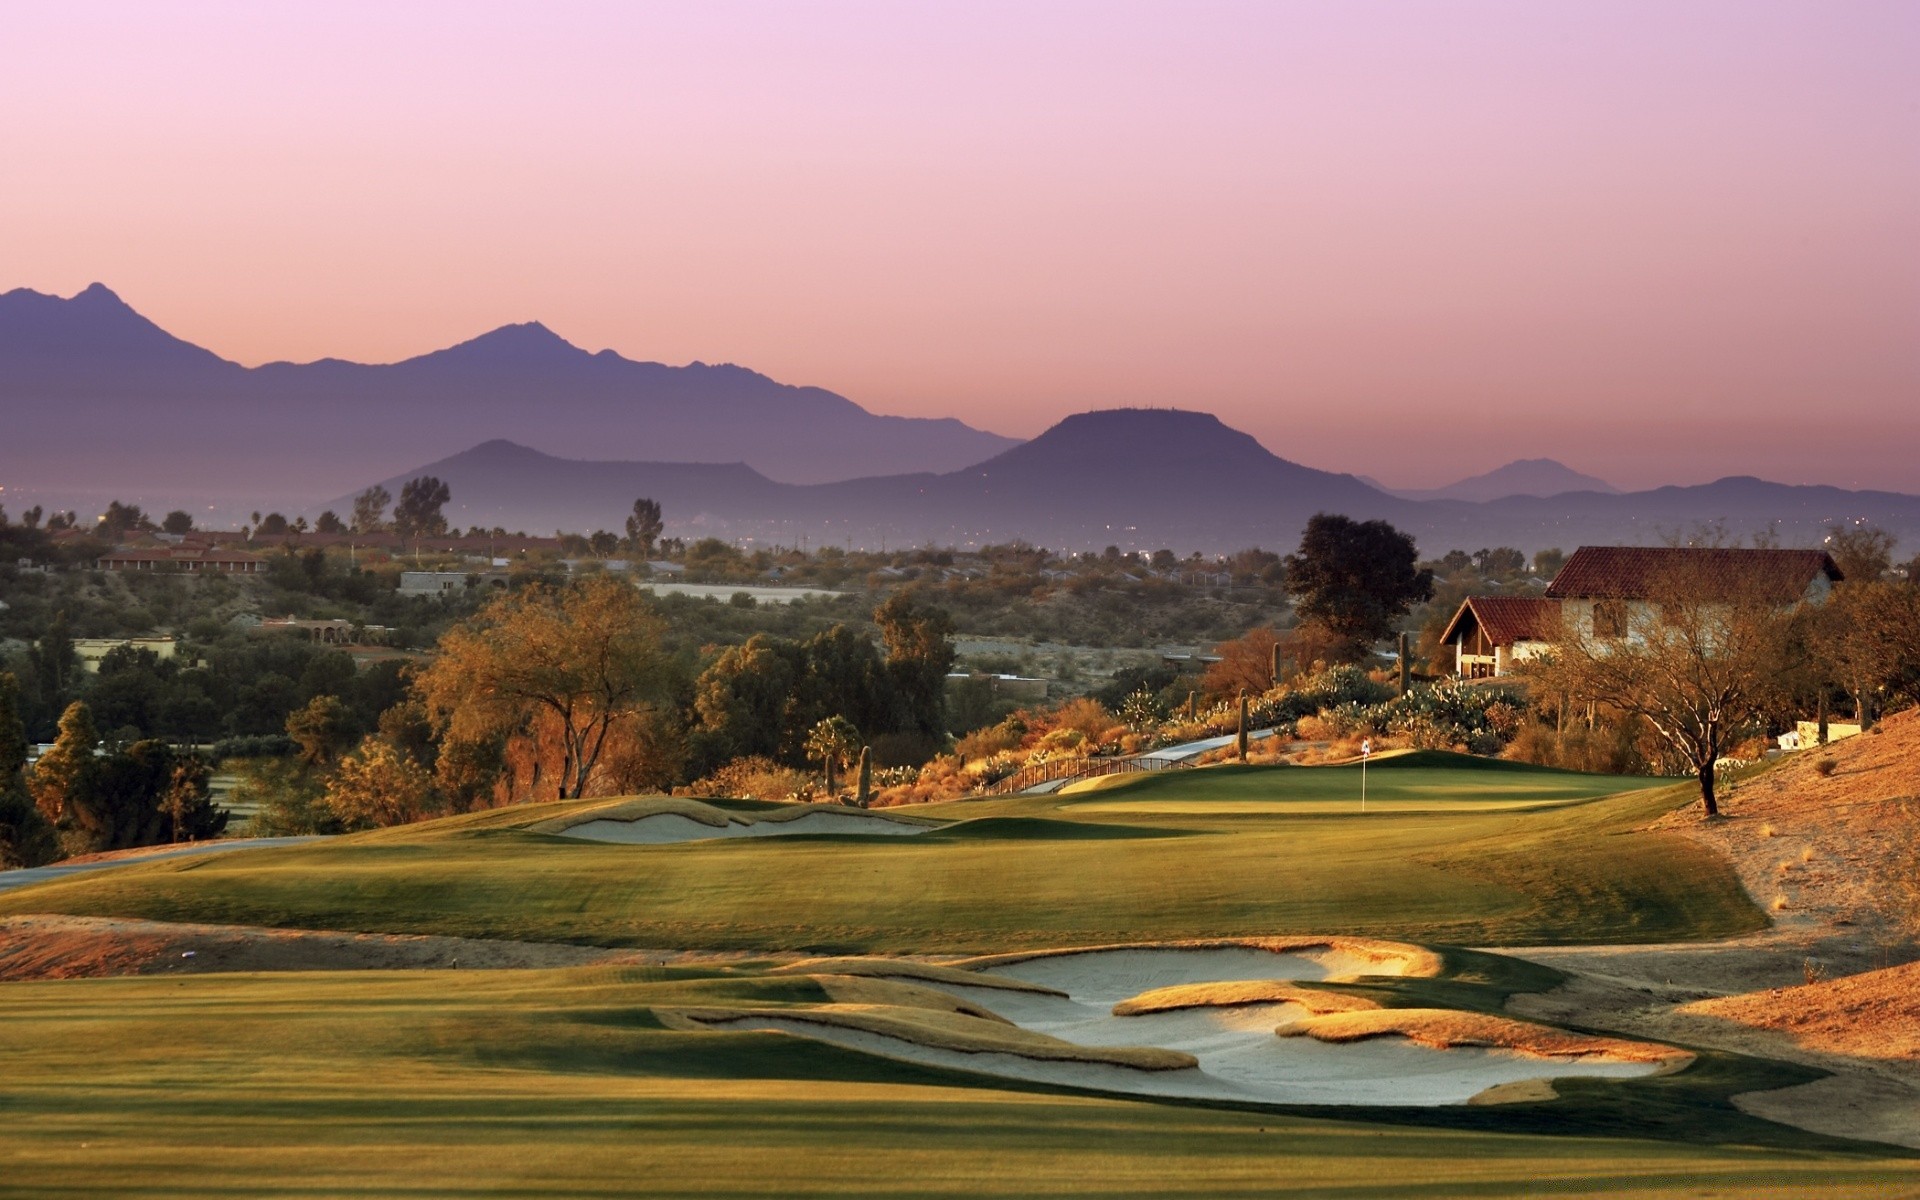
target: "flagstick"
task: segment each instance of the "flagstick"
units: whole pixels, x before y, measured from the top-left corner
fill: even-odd
[[[1367,766],[1370,755],[1370,739],[1363,741],[1362,772],[1360,798],[1360,811],[1364,815],[1366,802],[1366,788]]]

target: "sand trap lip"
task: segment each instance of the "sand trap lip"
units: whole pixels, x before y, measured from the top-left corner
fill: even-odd
[[[994,976],[911,960],[864,957],[830,957],[803,960],[770,969],[773,974],[860,976],[882,979],[904,980],[919,983],[935,983],[1028,992],[1064,997],[1065,992],[1009,977]]]
[[[530,831],[584,840],[626,844],[666,844],[727,838],[824,835],[855,836],[911,836],[940,828],[936,825],[850,808],[799,805],[749,815],[731,812],[685,798],[655,797],[591,808],[529,826]]]
[[[1439,957],[1419,947],[1363,939],[1291,938],[1146,944],[990,956],[914,973],[911,984],[952,994],[1046,1040],[1053,1052],[1032,1054],[1001,1030],[963,1040],[927,1034],[923,1021],[821,1019],[810,1009],[766,1009],[726,1015],[729,1027],[779,1030],[904,1060],[1038,1082],[1120,1093],[1272,1104],[1423,1106],[1546,1099],[1551,1089],[1538,1081],[1569,1076],[1631,1078],[1677,1069],[1692,1057],[1669,1047],[1585,1037],[1545,1026],[1446,1010],[1380,1010],[1364,997],[1293,986],[1362,963],[1374,974],[1437,972]],[[1146,1071],[1113,1055],[1140,1048],[1188,1056],[1193,1065]],[[811,970],[885,974],[916,970],[891,960],[816,961]],[[971,1020],[960,1031],[978,1034],[986,1023]],[[1084,1054],[1060,1054],[1061,1044],[1083,1048]],[[1008,979],[1038,986],[1008,991]],[[959,1018],[943,1015],[943,1032]]]

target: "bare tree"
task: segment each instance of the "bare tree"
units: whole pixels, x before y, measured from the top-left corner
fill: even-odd
[[[1652,578],[1645,599],[1623,604],[1596,633],[1594,616],[1577,605],[1568,605],[1550,651],[1527,668],[1541,695],[1560,695],[1640,717],[1696,774],[1704,816],[1718,815],[1714,764],[1774,703],[1793,660],[1792,613],[1775,595],[1740,578],[1714,574],[1706,567],[1681,564]]]

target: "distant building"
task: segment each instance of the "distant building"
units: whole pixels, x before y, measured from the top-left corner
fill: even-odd
[[[1454,647],[1456,675],[1464,679],[1506,676],[1515,664],[1536,656],[1546,650],[1559,624],[1559,603],[1536,597],[1499,596],[1470,598],[1461,605],[1442,635],[1442,643]]]
[[[330,645],[384,645],[394,632],[389,626],[363,625],[343,619],[301,619],[287,618],[268,618],[250,626],[249,631],[256,634],[295,633],[304,635],[313,642]]]
[[[1584,547],[1568,558],[1541,597],[1472,597],[1461,605],[1443,635],[1443,643],[1454,646],[1456,674],[1466,679],[1506,676],[1516,664],[1543,652],[1561,633],[1602,642],[1627,638],[1656,627],[1662,618],[1658,592],[1676,580],[1709,604],[1760,601],[1781,606],[1823,603],[1842,574],[1825,551],[1686,547]]]
[[[402,571],[398,591],[402,596],[423,596],[462,592],[469,587],[483,586],[503,588],[507,586],[508,578],[505,572],[496,570],[481,572],[449,571]]]
[[[80,660],[83,670],[89,673],[98,673],[102,659],[113,650],[123,647],[150,651],[163,661],[175,658],[176,640],[170,636],[127,638],[96,638],[74,639],[73,644],[74,653]]]
[[[161,543],[152,545],[122,547],[95,560],[96,569],[112,571],[163,571],[213,573],[257,573],[264,570],[266,561],[263,556],[247,551],[201,542],[183,542],[177,544]]]

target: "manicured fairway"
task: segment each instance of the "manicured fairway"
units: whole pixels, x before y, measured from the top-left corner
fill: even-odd
[[[1640,783],[1471,761],[1456,768],[1408,768],[1402,794],[1444,788],[1465,810],[1402,814],[1087,813],[1076,797],[1022,797],[915,809],[964,822],[920,837],[743,839],[670,845],[607,845],[533,833],[521,828],[568,810],[562,805],[529,806],[299,846],[159,862],[24,889],[0,897],[0,912],[50,912],[679,948],[980,953],[1023,948],[1152,939],[1339,932],[1458,944],[1649,941],[1726,936],[1765,926],[1726,863],[1678,834],[1637,832],[1656,815],[1686,801],[1684,786],[1520,811],[1473,811],[1475,789],[1513,796],[1522,786],[1551,801]],[[1285,768],[1207,768],[1145,781],[1159,798],[1216,801],[1238,789],[1295,790],[1311,800],[1337,771]]]
[[[356,973],[127,979],[0,984],[0,1196],[379,1196],[968,1196],[1575,1195],[1880,1196],[1920,1189],[1917,1163],[1756,1123],[1716,1102],[1726,1145],[1700,1141],[1712,1122],[1647,1114],[1667,1136],[1592,1136],[1580,1104],[1513,1115],[1517,1125],[1584,1135],[1493,1133],[1500,1110],[1454,1109],[1441,1127],[1137,1102],[1008,1088],[769,1033],[677,1033],[661,1029],[647,1007],[662,1000],[784,1002],[809,998],[808,981],[630,969],[490,973]]]

